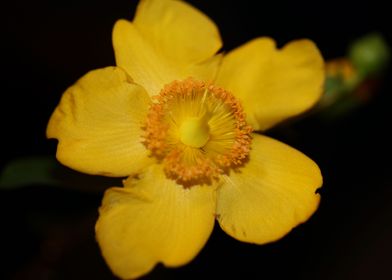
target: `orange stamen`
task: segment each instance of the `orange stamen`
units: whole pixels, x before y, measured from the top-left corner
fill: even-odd
[[[190,78],[183,81],[175,81],[165,86],[159,94],[153,98],[153,103],[150,108],[144,127],[144,144],[151,151],[152,155],[162,161],[167,176],[186,187],[198,184],[211,184],[213,180],[217,180],[221,174],[227,173],[230,169],[239,167],[247,161],[250,150],[252,128],[246,123],[242,107],[238,100],[230,93],[222,88],[204,82],[196,81]],[[180,126],[190,118],[205,121],[209,129],[199,133],[209,133],[208,141],[196,147],[187,145],[182,142]],[[194,126],[196,130],[191,131],[197,135],[198,126]]]

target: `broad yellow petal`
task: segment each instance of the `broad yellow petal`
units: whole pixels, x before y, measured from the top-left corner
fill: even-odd
[[[322,185],[322,178],[318,166],[310,159],[298,151],[280,142],[264,136],[254,135],[249,162],[237,172],[231,172],[226,181],[219,189],[217,195],[217,215],[220,225],[224,231],[233,237],[242,241],[260,244],[274,241],[282,237],[299,224],[307,220],[318,207],[320,196],[314,192]]]
[[[192,260],[205,244],[213,228],[214,222],[214,213],[216,205],[214,188],[210,186],[196,186],[186,189],[165,177],[160,165],[152,165],[136,179],[128,179],[125,183],[125,188],[111,188],[105,194],[98,221],[96,225],[96,237],[101,249],[103,256],[114,274],[124,279],[135,278],[147,273],[160,261],[166,266],[173,267],[183,265]]]
[[[150,95],[157,95],[165,84],[191,76],[196,79],[211,81],[215,79],[221,56],[214,56],[221,46],[221,42],[217,28],[208,18],[191,6],[181,1],[165,0],[146,0],[140,2],[133,22],[119,20],[115,25],[113,31],[113,43],[117,65],[125,69],[136,82],[144,87]]]
[[[249,122],[255,130],[264,130],[287,118],[294,116],[305,111],[317,102],[322,93],[324,78],[324,67],[323,60],[319,51],[312,41],[306,40],[293,41],[279,50],[271,38],[257,38],[232,51],[225,56],[216,83],[229,90],[241,100]]]
[[[214,55],[221,47],[222,43],[218,29],[212,20],[195,8],[185,2],[174,0],[142,0],[138,6],[134,21],[135,25],[148,40],[153,43],[157,50],[169,58],[181,64],[187,64],[200,62]]]
[[[55,110],[50,119],[47,130],[47,138],[58,138],[57,157],[60,162],[69,167],[85,173],[112,176],[126,176],[137,172],[147,165],[152,163],[152,159],[148,157],[148,152],[141,142],[142,126],[145,120],[150,100],[144,89],[132,82],[130,77],[120,68],[111,67],[90,71],[72,86],[66,90],[58,106]]]

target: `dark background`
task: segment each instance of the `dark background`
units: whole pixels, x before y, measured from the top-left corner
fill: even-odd
[[[241,243],[225,235],[217,226],[207,245],[193,262],[179,269],[167,269],[159,266],[144,279],[204,279],[208,277],[246,279],[392,279],[392,189],[390,147],[391,85],[390,70],[377,93],[368,104],[336,122],[326,123],[316,118],[310,118],[284,128],[271,131],[270,135],[297,148],[315,160],[323,171],[324,182],[321,207],[311,219],[278,242],[262,246]],[[55,155],[56,142],[44,139],[46,124],[63,91],[89,70],[115,64],[111,43],[111,28],[118,17],[131,19],[137,0],[107,1],[20,1],[2,3],[2,22],[1,105],[1,167],[16,157],[35,155]],[[78,191],[33,185],[25,188],[0,192],[0,235],[1,279],[114,279],[101,257],[94,239],[94,225],[102,193],[92,191]],[[381,31],[391,45],[390,10],[380,1],[315,1],[311,2],[243,1],[189,1],[214,19],[220,29],[227,51],[255,37],[265,35],[274,37],[280,46],[293,39],[306,37],[315,41],[326,59],[345,55],[347,46],[352,40],[372,31]]]

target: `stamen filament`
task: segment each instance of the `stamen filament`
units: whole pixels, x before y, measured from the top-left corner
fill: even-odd
[[[214,180],[218,180],[221,174],[227,173],[231,169],[239,167],[246,162],[249,154],[252,128],[245,122],[245,115],[239,101],[229,92],[219,87],[189,78],[183,81],[174,81],[163,88],[159,95],[153,98],[154,102],[151,106],[144,128],[144,144],[158,160],[162,162],[166,176],[187,188],[198,184],[211,184]]]

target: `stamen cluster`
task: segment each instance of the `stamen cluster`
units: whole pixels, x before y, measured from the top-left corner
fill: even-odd
[[[182,81],[174,81],[163,88],[159,95],[154,97],[144,127],[144,145],[150,150],[152,155],[159,159],[163,163],[166,176],[187,187],[197,184],[210,184],[213,180],[218,179],[221,174],[228,173],[230,169],[237,168],[246,162],[250,151],[252,129],[246,122],[244,113],[240,102],[229,92],[224,89],[211,84],[189,78]],[[198,118],[202,121],[205,121],[209,128],[208,141],[201,147],[195,148],[181,142],[180,127],[188,118]]]

